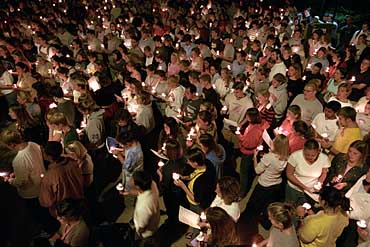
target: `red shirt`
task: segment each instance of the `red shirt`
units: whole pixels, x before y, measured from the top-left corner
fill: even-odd
[[[269,124],[264,120],[262,120],[262,122],[258,124],[249,124],[249,125],[246,129],[243,135],[238,135],[239,141],[240,139],[239,146],[240,150],[243,154],[247,155],[251,155],[258,146],[262,144],[263,140],[262,135],[265,129],[269,128]]]

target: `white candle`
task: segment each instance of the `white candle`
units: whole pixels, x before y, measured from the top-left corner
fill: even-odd
[[[356,81],[356,77],[354,76],[352,76],[350,80],[352,82]]]
[[[9,175],[8,174],[7,172],[0,172],[0,177],[4,177]]]
[[[202,242],[204,241],[204,236],[203,232],[200,232],[198,236],[196,238],[197,241]]]
[[[216,54],[218,57],[220,54],[220,53],[217,49]]]
[[[142,87],[145,87],[146,86],[145,82],[142,82]]]
[[[42,172],[40,175],[41,178],[44,178],[44,174]]]
[[[166,149],[166,143],[164,142],[161,148],[164,152]]]
[[[254,243],[253,242],[252,247],[257,247],[257,245],[258,244]]]
[[[200,216],[200,220],[203,222],[207,220],[206,215],[204,212],[201,212]]]
[[[338,182],[338,183],[342,181],[343,177],[340,173],[337,177],[336,182]]]
[[[326,133],[322,133],[322,135],[321,135],[323,138],[327,138],[328,136],[328,134]]]
[[[311,209],[311,205],[309,203],[305,203],[301,206],[307,210]]]
[[[167,96],[165,95],[167,94],[163,93],[160,95],[165,98]]]
[[[366,229],[367,228],[367,224],[365,220],[358,220],[356,223],[358,227],[363,228],[361,229]]]
[[[163,167],[165,164],[161,159],[158,163],[159,168],[160,167]]]
[[[225,112],[228,110],[227,106],[224,105],[221,110]]]
[[[237,130],[235,132],[236,135],[240,135],[241,134],[240,129],[240,127],[237,127]]]
[[[172,176],[173,179],[176,180],[180,179],[180,175],[177,173],[173,173]]]
[[[314,186],[314,189],[319,190],[321,190],[322,186],[321,182],[317,182]]]
[[[122,183],[118,183],[116,187],[117,190],[119,191],[123,191],[124,189],[124,185],[123,187]]]
[[[263,149],[263,145],[259,145],[257,148],[257,150],[262,151]]]
[[[52,103],[49,105],[49,109],[52,109],[57,107],[58,106],[54,103]]]

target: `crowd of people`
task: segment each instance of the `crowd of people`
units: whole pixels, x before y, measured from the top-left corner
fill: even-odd
[[[293,1],[218,1],[204,0],[134,1],[126,0],[80,1],[64,0],[22,1],[2,0],[0,6],[0,191],[3,199],[1,205],[0,246],[170,246],[181,237],[188,239],[188,246],[348,247],[370,246],[370,157],[368,153],[370,122],[370,40],[369,22],[356,27],[350,15],[343,24],[337,24],[332,14],[326,13],[321,20],[307,9],[296,9]],[[125,224],[115,223],[125,207],[133,207],[132,222]],[[183,218],[188,209],[200,217],[190,231]],[[270,232],[264,240],[259,232],[259,226]],[[240,204],[249,195],[245,209],[241,211]],[[134,197],[135,205],[129,205],[126,200]],[[165,211],[160,210],[160,200],[164,201]],[[165,215],[165,221],[161,223],[161,215]]]

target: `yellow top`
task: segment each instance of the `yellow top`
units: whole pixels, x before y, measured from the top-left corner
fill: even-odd
[[[188,184],[188,188],[193,195],[194,195],[193,188],[195,182],[197,178],[203,174],[206,170],[206,168],[201,168],[203,169],[195,169],[193,173],[190,174],[190,179]],[[187,195],[187,198],[190,203],[194,205],[197,205],[200,204],[194,201]]]
[[[304,224],[300,230],[299,235],[301,247],[335,247],[337,238],[340,236],[344,228],[348,225],[349,221],[348,217],[340,213],[333,215],[324,214],[324,210],[317,213],[317,214],[309,216],[305,219]]]
[[[356,127],[358,128],[344,128],[339,131],[335,138],[333,146],[335,149],[341,153],[347,153],[348,150],[351,143],[357,140],[362,140],[362,136],[361,133],[360,128]]]

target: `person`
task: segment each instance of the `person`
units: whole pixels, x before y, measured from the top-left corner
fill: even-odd
[[[369,125],[370,121],[370,101],[367,101],[366,105],[365,106],[364,112],[357,112],[356,117],[356,122],[358,125],[361,131],[362,136],[364,136],[364,137],[368,135],[370,131]]]
[[[136,194],[137,198],[134,210],[133,220],[137,237],[140,243],[136,246],[145,246],[145,242],[148,242],[153,239],[154,234],[158,228],[160,221],[159,194],[158,189],[155,183],[149,174],[143,171],[135,171],[129,181],[129,185],[128,190],[130,194]]]
[[[288,137],[291,135],[293,127],[293,123],[296,121],[301,120],[301,110],[299,106],[295,105],[290,105],[287,109],[286,116],[284,120],[281,124],[280,126],[275,129],[274,130],[274,134],[276,135],[280,133],[283,134]]]
[[[335,241],[339,237],[343,230],[348,224],[348,216],[346,213],[350,207],[350,203],[348,198],[344,198],[340,191],[332,187],[326,186],[321,189],[319,196],[320,206],[324,209],[313,215],[310,215],[303,219],[298,231],[301,247],[319,246],[326,247],[335,247],[336,245]],[[298,216],[303,217],[305,213],[305,210],[298,210]]]
[[[86,134],[85,139],[85,144],[88,150],[95,151],[104,148],[105,132],[105,128],[103,116],[104,112],[104,109],[99,108],[96,104],[94,100],[90,96],[86,94],[87,95],[81,95],[79,101],[78,105],[78,109],[83,115],[86,120],[85,124],[84,133]]]
[[[216,196],[212,203],[211,203],[210,207],[219,207],[225,210],[232,218],[236,223],[240,216],[240,209],[238,201],[239,198],[240,188],[239,182],[233,177],[228,176],[224,176],[219,178],[216,185]]]
[[[78,168],[80,168],[83,179],[84,188],[89,188],[93,181],[93,175],[94,165],[92,161],[91,157],[88,153],[86,148],[83,146],[81,142],[77,141],[74,141],[65,146],[65,156],[67,156],[77,161]]]
[[[52,210],[57,203],[67,198],[83,199],[83,178],[76,162],[68,158],[62,157],[63,148],[60,142],[49,141],[46,145],[44,153],[44,157],[48,163],[47,169],[41,182],[40,189],[39,199],[41,207],[49,208],[50,213],[53,215],[56,213]]]
[[[143,170],[144,162],[143,152],[140,144],[136,138],[138,138],[131,131],[126,133],[122,133],[117,137],[117,141],[121,148],[116,149],[112,151],[113,155],[116,155],[118,159],[122,165],[122,183],[125,188],[128,188],[130,179],[135,171]]]
[[[54,86],[50,88],[50,93],[57,105],[57,108],[63,113],[66,118],[69,125],[71,126],[75,126],[76,113],[76,109],[72,101],[64,98],[64,94],[62,88],[58,86]]]
[[[215,172],[212,164],[205,158],[205,154],[198,148],[195,148],[188,151],[187,157],[188,161],[188,165],[192,167],[195,170],[188,176],[180,176],[181,179],[174,179],[174,184],[182,189],[186,194],[186,196],[190,204],[190,209],[194,212],[199,213],[203,210],[209,207],[211,203],[214,198],[214,194],[216,182]],[[182,180],[188,181],[187,186],[185,184]]]
[[[172,175],[173,173],[177,173],[184,176],[189,172],[187,168],[186,160],[183,155],[183,151],[181,145],[175,140],[168,140],[165,147],[166,155],[169,160],[163,165],[165,166],[157,168],[157,173],[159,177],[159,185],[160,191],[162,191],[164,203],[166,208],[166,213],[168,216],[167,221],[170,225],[175,226],[178,222],[178,215],[180,204],[184,207],[188,207],[189,202],[187,201],[186,196],[183,190],[174,185]]]
[[[40,192],[40,187],[41,177],[45,172],[44,162],[42,156],[41,147],[37,144],[33,142],[25,142],[22,138],[19,132],[14,130],[6,129],[1,134],[1,139],[3,143],[4,143],[16,151],[18,151],[12,162],[12,165],[14,173],[8,181],[12,185],[17,188],[19,195],[31,204],[34,203],[31,201],[37,200]]]
[[[207,246],[213,246],[217,247],[226,246],[231,246],[238,245],[240,242],[236,225],[232,218],[229,216],[225,210],[219,207],[209,207],[206,212],[206,217],[212,234],[206,236],[207,242]]]
[[[269,219],[272,225],[273,226],[268,238],[257,245],[257,247],[261,247],[265,246],[272,247],[282,247],[280,246],[289,247],[300,247],[299,241],[297,237],[295,228],[292,222],[292,218],[295,213],[294,208],[290,205],[286,203],[278,202],[274,202],[269,205],[267,210],[268,212]]]
[[[367,156],[367,146],[366,142],[359,140],[352,142],[347,153],[347,154],[340,153],[335,156],[331,163],[331,167],[329,169],[328,175],[325,182],[332,184],[335,188],[339,190],[343,193],[346,193],[364,173],[365,160]]]
[[[151,105],[150,94],[144,92],[136,96],[138,106],[137,109],[134,119],[136,124],[145,128],[145,134],[149,133],[154,129],[155,125],[155,121],[153,113],[152,104]]]
[[[25,141],[31,141],[41,145],[45,143],[46,135],[39,121],[32,117],[30,113],[26,110],[24,106],[18,106],[14,105],[16,106],[11,106],[9,109],[9,115],[11,119],[16,120],[16,126],[22,137]]]
[[[322,137],[323,135],[331,141],[335,139],[336,134],[338,130],[337,119],[336,113],[338,112],[341,107],[339,102],[333,101],[329,102],[324,105],[324,112],[316,115],[312,122],[312,126],[317,134],[318,135]]]
[[[351,187],[345,195],[350,201],[351,206],[352,210],[348,213],[350,218],[348,227],[345,228],[342,234],[337,241],[337,246],[342,247],[351,246],[357,246],[358,242],[358,236],[363,237],[365,232],[360,230],[356,223],[357,220],[365,220],[370,218],[369,210],[368,209],[370,206],[369,201],[370,203],[370,169],[367,169],[367,173],[359,178],[355,184]]]
[[[50,240],[55,243],[54,246],[61,242],[66,245],[73,247],[85,247],[89,246],[89,241],[90,231],[83,218],[84,211],[83,208],[83,201],[79,199],[66,198],[56,204],[55,208],[57,218],[61,225],[59,230]]]
[[[320,152],[320,147],[318,142],[314,139],[310,139],[305,142],[303,150],[297,151],[290,155],[287,166],[286,173],[288,180],[286,188],[286,201],[301,204],[306,202],[305,192],[311,193],[315,191],[314,186],[318,182],[322,184],[325,180],[327,175],[327,171],[330,166],[330,162],[328,156]]]
[[[60,111],[56,111],[51,114],[48,114],[47,124],[49,128],[49,141],[58,141],[62,143],[65,148],[69,143],[79,140],[78,134],[75,128],[74,128],[69,124],[67,119],[64,114]]]
[[[248,127],[243,134],[238,134],[240,152],[242,153],[242,157],[240,165],[240,177],[241,193],[241,197],[244,198],[247,194],[251,187],[253,180],[255,176],[255,172],[253,166],[253,153],[256,148],[261,145],[263,140],[262,135],[265,129],[269,127],[268,123],[260,118],[260,115],[257,108],[249,108],[246,113],[249,123]]]
[[[286,167],[289,153],[289,148],[288,139],[285,135],[279,134],[274,139],[269,153],[264,154],[259,162],[257,161],[257,157],[259,150],[254,150],[254,160],[253,160],[255,172],[259,175],[258,182],[247,204],[245,212],[250,218],[260,221],[263,227],[267,229],[271,226],[268,221],[267,206],[273,202],[280,201],[282,197],[282,173]]]
[[[319,100],[318,100],[316,96],[317,90],[317,86],[314,82],[310,81],[305,85],[303,92],[305,93],[297,95],[293,100],[291,104],[292,105],[297,105],[301,108],[302,114],[302,120],[306,122],[307,124],[311,124],[312,120],[314,119],[316,115],[323,111],[323,107]]]
[[[347,106],[352,107],[354,106],[352,102],[349,99],[348,101],[348,97],[351,92],[351,85],[347,83],[341,83],[338,87],[337,93],[336,96],[333,96],[329,98],[328,102],[332,101],[336,101],[340,103],[342,108]]]
[[[288,100],[287,84],[287,80],[286,78],[283,74],[279,73],[274,76],[268,91],[270,92],[270,98],[269,100],[272,105],[272,106],[275,111],[275,117],[276,121],[279,121],[284,116],[285,110],[287,106]]]
[[[220,178],[222,175],[224,162],[226,158],[226,153],[222,145],[216,143],[214,139],[211,135],[206,133],[199,136],[198,140],[197,140],[201,149],[204,153],[206,155],[206,159],[207,159],[212,162],[216,172],[216,178]]]
[[[358,140],[362,139],[361,131],[356,122],[356,112],[354,108],[350,107],[344,107],[339,110],[337,114],[339,122],[340,127],[341,127],[340,131],[336,135],[334,141],[329,141],[326,139],[321,139],[320,142],[323,148],[330,150],[331,153],[335,155],[339,153],[347,153],[349,147],[352,142]]]
[[[292,127],[292,131],[288,137],[289,137],[289,153],[292,153],[299,150],[302,150],[307,139],[311,138],[311,134],[309,130],[308,126],[304,121],[300,120],[296,120],[295,122],[294,120]]]

